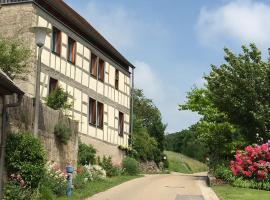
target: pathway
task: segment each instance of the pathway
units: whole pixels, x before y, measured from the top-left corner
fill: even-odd
[[[158,175],[147,175],[144,177],[132,180],[110,189],[104,192],[95,195],[87,200],[218,200],[217,196],[214,193],[211,188],[207,187],[205,183],[205,179],[206,173],[201,173],[189,175],[185,174],[175,173],[170,174]]]

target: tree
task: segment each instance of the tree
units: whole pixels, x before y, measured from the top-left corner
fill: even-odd
[[[23,73],[27,72],[26,71],[27,64],[31,53],[29,49],[20,41],[16,39],[8,39],[1,37],[0,38],[0,69],[4,72],[12,79],[19,78],[23,78]]]
[[[229,122],[240,127],[242,131],[249,141],[251,143],[257,142],[256,137],[257,133],[265,140],[270,138],[270,58],[266,62],[262,60],[261,53],[254,44],[251,44],[249,48],[242,46],[243,53],[238,55],[232,53],[229,49],[225,48],[225,61],[227,62],[219,67],[213,65],[212,68],[211,73],[205,77],[207,84],[208,95],[210,100],[217,109],[226,115]]]
[[[167,125],[163,124],[161,114],[157,107],[154,104],[152,100],[145,97],[142,90],[136,89],[134,91],[134,115],[135,121],[140,122],[136,124],[135,125],[135,131],[136,133],[136,129],[145,128],[150,136],[156,139],[156,140],[158,144],[158,148],[162,153],[164,149],[165,133],[166,126]]]

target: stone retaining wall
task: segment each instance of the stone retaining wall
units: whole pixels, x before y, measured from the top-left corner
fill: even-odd
[[[67,162],[71,162],[75,167],[77,163],[78,139],[78,122],[72,120],[66,116],[63,115],[62,112],[54,110],[44,105],[40,106],[40,107],[39,132],[39,137],[45,149],[47,158],[48,160],[57,162],[64,170],[65,165],[66,167]],[[16,108],[11,108],[8,110],[9,116],[9,129],[13,131],[27,131],[32,132],[33,128],[34,116],[34,112],[33,99],[25,96],[20,106]],[[71,130],[72,134],[70,139],[66,145],[59,143],[57,139],[54,134],[54,127],[59,121],[67,125]]]

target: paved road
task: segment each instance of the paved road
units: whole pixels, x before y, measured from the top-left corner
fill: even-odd
[[[171,174],[161,175],[148,175],[144,177],[132,180],[115,187],[102,193],[97,194],[86,200],[218,200],[215,194],[211,189],[207,187],[204,180],[205,178],[205,173],[189,175],[182,174],[176,173]]]

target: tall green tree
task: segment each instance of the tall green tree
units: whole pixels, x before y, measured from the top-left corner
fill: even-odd
[[[264,140],[270,139],[270,57],[267,62],[262,60],[261,53],[253,43],[250,47],[242,46],[243,53],[237,55],[231,52],[229,49],[225,48],[225,60],[226,62],[218,67],[213,65],[210,74],[205,77],[207,84],[207,89],[209,93],[209,99],[214,104],[217,109],[226,115],[229,122],[240,127],[250,142],[250,143],[257,142],[256,137],[257,132]]]
[[[17,39],[9,38],[4,38],[0,36],[0,69],[6,73],[11,79],[19,78],[23,78],[24,76],[23,72],[26,72],[26,68],[29,60],[30,55],[30,51],[24,44],[24,43]]]
[[[134,89],[134,115],[136,120],[140,122],[137,126],[138,129],[140,125],[143,128],[145,128],[150,136],[156,139],[158,146],[159,150],[162,152],[164,149],[165,133],[166,125],[162,123],[162,118],[161,114],[159,110],[154,104],[152,100],[145,97],[142,90],[138,89]],[[136,131],[136,125],[135,127],[135,133]]]

